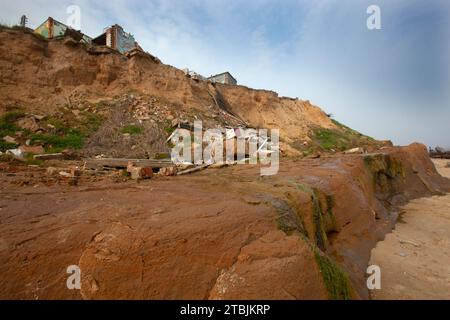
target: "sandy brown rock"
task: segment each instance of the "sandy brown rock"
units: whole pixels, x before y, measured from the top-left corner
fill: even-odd
[[[327,236],[322,248],[349,276],[355,298],[368,298],[365,275],[371,249],[389,231],[397,216],[389,202],[399,193],[411,198],[448,190],[450,184],[435,172],[423,146],[413,145],[406,148],[394,148],[386,151],[377,166],[369,167],[361,154],[299,161],[282,161],[278,176],[260,178],[258,166],[236,166],[202,171],[189,176],[155,178],[138,183],[132,182],[120,184],[81,181],[78,186],[50,185],[19,186],[11,183],[21,169],[5,168],[0,173],[0,297],[7,299],[209,299],[257,299],[325,299],[329,296],[311,249],[319,246],[311,196],[302,185],[314,188],[324,211],[327,206],[325,195],[333,195],[333,213],[337,223],[330,226],[325,218],[323,226]],[[384,192],[373,177],[382,174],[387,159],[401,161],[404,172],[393,175]],[[68,290],[66,268],[77,264],[82,270],[82,290]]]

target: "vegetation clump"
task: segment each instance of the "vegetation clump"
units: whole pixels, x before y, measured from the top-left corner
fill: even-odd
[[[364,135],[342,124],[335,120],[332,120],[336,127],[335,129],[321,128],[317,128],[313,129],[311,139],[315,147],[323,151],[330,151],[335,152],[340,151],[344,151],[352,148],[369,145],[375,141],[373,138]],[[313,148],[310,145],[307,150],[305,150],[307,154],[311,154]]]
[[[135,125],[128,125],[123,128],[122,129],[121,131],[123,134],[138,135],[142,133],[142,127]]]
[[[313,248],[314,253],[316,261],[319,267],[320,272],[329,295],[329,298],[333,300],[352,300],[351,287],[348,278],[347,274],[330,258],[325,254],[321,252],[316,248]]]
[[[368,155],[364,157],[364,162],[367,167],[371,173],[373,177],[373,184],[376,190],[380,192],[385,192],[394,193],[394,184],[399,178],[403,179],[407,176],[404,168],[401,162],[389,155],[381,154],[377,154],[375,155]]]
[[[49,116],[39,120],[39,124],[40,128],[37,132],[33,132],[28,129],[22,128],[17,125],[17,121],[27,116],[27,114],[19,110],[14,110],[6,113],[0,117],[0,151],[4,152],[10,149],[16,148],[21,144],[28,143],[33,146],[42,145],[47,153],[56,153],[68,149],[78,150],[83,148],[86,139],[102,125],[103,118],[95,114],[84,112],[77,116],[66,110],[62,110],[53,116]],[[18,143],[5,142],[4,138],[8,136],[14,138]]]
[[[321,203],[316,191],[308,186],[301,184],[297,184],[298,188],[304,192],[310,195],[312,203],[313,219],[314,226],[315,232],[315,242],[318,247],[324,250],[328,239],[326,231],[327,230],[326,225],[326,220],[324,216]],[[332,214],[332,211],[329,211],[329,214]],[[331,210],[328,207],[327,205],[327,210]]]

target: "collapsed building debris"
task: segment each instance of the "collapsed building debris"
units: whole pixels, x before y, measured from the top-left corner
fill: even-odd
[[[186,76],[198,81],[207,81],[213,83],[217,83],[229,85],[237,85],[237,80],[232,76],[230,72],[225,72],[215,75],[209,77],[205,77],[202,75],[194,71],[187,68],[186,68],[182,70],[184,72]]]
[[[35,34],[36,33],[47,39],[52,39],[63,38],[69,36],[74,39],[82,43],[91,44],[92,38],[56,20],[50,17],[34,30]]]
[[[347,150],[342,153],[346,154],[360,154],[367,153],[367,152],[364,148],[360,147],[355,147],[357,148],[354,148]]]
[[[116,24],[105,29],[104,33],[97,37],[92,40],[92,44],[102,46],[106,46],[118,51],[123,54],[132,50],[137,49],[141,51],[143,50],[135,40],[134,36],[129,33],[125,32],[121,26]]]
[[[121,26],[117,24],[111,26],[105,29],[103,33],[96,38],[92,38],[84,34],[80,31],[72,28],[50,17],[33,31],[38,34],[47,39],[55,39],[68,37],[77,42],[94,46],[93,53],[104,53],[108,51],[104,47],[112,49],[124,54],[129,53],[133,56],[137,54],[137,51],[143,52],[142,48],[139,45],[132,34],[125,32]],[[154,56],[153,59],[158,60]]]
[[[196,72],[188,69],[189,68],[182,69],[186,76],[190,77],[195,80],[207,81],[207,78]]]
[[[230,72],[227,71],[216,75],[211,76],[206,80],[208,80],[213,83],[218,83],[232,85],[237,85],[237,80],[232,76]]]
[[[134,180],[149,179],[153,177],[153,168],[151,167],[147,167],[135,166],[132,161],[130,161],[127,166],[127,172],[130,174],[132,179]]]

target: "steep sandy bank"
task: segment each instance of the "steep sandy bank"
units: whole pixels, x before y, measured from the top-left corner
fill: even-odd
[[[450,299],[450,195],[447,195],[416,199],[401,208],[401,217],[392,233],[388,234],[385,240],[379,243],[372,252],[370,263],[381,267],[381,290],[374,290],[371,297],[378,300],[387,299]],[[449,160],[433,160],[439,172],[450,179],[450,169],[445,167]]]
[[[326,143],[325,148],[339,150],[356,146],[377,145],[375,141],[356,133],[350,132],[330,119],[324,111],[307,101],[280,97],[274,91],[256,90],[241,86],[230,86],[199,81],[186,76],[183,71],[161,63],[151,55],[141,54],[128,58],[107,48],[93,48],[74,43],[70,38],[48,41],[22,30],[0,28],[0,116],[8,111],[18,110],[42,116],[53,116],[58,113],[57,119],[67,123],[67,119],[61,119],[61,113],[67,113],[72,117],[78,117],[85,112],[101,112],[104,119],[127,123],[140,123],[148,133],[164,132],[175,119],[192,123],[196,119],[203,121],[205,127],[247,125],[254,128],[281,129],[282,150],[289,155],[301,155],[303,151],[313,146],[315,130],[335,130],[326,134],[342,133],[346,137],[339,148]],[[110,126],[106,126],[103,144],[96,139],[98,149],[106,152],[114,144],[121,144],[123,150],[133,153],[123,140],[108,138],[117,135]],[[149,146],[140,153],[160,151]],[[159,135],[157,141],[164,143],[166,138]],[[141,113],[141,117],[131,116]]]

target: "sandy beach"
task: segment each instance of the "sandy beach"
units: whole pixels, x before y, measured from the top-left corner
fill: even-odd
[[[378,300],[391,299],[450,299],[450,195],[443,195],[413,200],[403,207],[399,220],[393,232],[387,235],[385,240],[381,242],[373,249],[370,264],[381,266],[381,290],[372,290],[372,299]],[[437,160],[432,160],[440,174],[450,178],[450,168],[446,168],[447,160]]]

